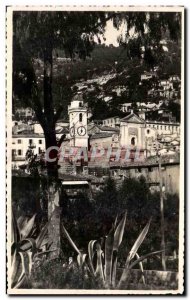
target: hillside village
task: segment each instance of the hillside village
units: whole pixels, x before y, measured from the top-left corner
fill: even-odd
[[[130,174],[137,177],[143,174],[150,183],[150,187],[154,189],[159,185],[158,162],[159,155],[162,161],[165,184],[168,190],[178,192],[178,186],[175,181],[179,170],[180,140],[180,123],[176,119],[169,107],[170,103],[178,103],[180,92],[180,78],[176,75],[172,75],[166,80],[158,80],[160,88],[158,100],[154,101],[130,102],[123,103],[118,109],[121,114],[115,116],[99,120],[93,118],[92,111],[84,100],[85,96],[85,91],[92,89],[92,84],[97,83],[102,86],[113,80],[115,75],[108,75],[77,84],[78,89],[68,108],[68,115],[69,119],[61,119],[57,121],[56,132],[57,140],[61,139],[64,134],[65,139],[60,146],[68,149],[84,147],[88,150],[88,157],[91,150],[94,146],[99,151],[104,148],[105,154],[101,157],[97,157],[92,161],[83,162],[82,159],[73,163],[72,158],[67,158],[60,162],[60,176],[80,174],[88,178],[95,187],[99,189],[103,182],[103,177],[110,175],[121,180]],[[13,133],[12,146],[12,167],[14,170],[23,169],[23,166],[28,163],[28,153],[32,153],[38,161],[44,160],[45,150],[45,140],[42,128],[35,118],[33,110],[29,108],[19,108],[15,111],[17,117],[13,116],[13,124],[12,129]],[[150,80],[154,74],[144,72],[141,76],[141,82]],[[116,90],[117,97],[125,87],[119,85]],[[124,159],[126,147],[130,152],[126,162]],[[109,159],[106,154],[109,148],[111,148],[112,153]],[[121,149],[120,160],[116,159],[118,149]],[[112,98],[104,97],[104,101],[109,104]],[[154,92],[159,92],[155,88]]]

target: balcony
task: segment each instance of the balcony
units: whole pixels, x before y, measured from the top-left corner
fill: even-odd
[[[12,161],[25,161],[25,157],[16,155],[12,155]]]
[[[29,141],[29,148],[32,149],[36,148],[36,144],[32,142],[31,144]]]

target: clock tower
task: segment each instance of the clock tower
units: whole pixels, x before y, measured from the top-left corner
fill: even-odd
[[[87,124],[87,108],[84,104],[82,94],[78,94],[73,97],[73,98],[70,105],[68,106],[69,122],[70,143],[70,146],[79,147],[88,147],[88,143]]]

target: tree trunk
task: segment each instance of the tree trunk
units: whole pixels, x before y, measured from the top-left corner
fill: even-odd
[[[58,152],[56,148],[52,148],[52,149],[47,156],[48,156],[46,160],[47,169],[48,177],[56,179],[58,178]],[[55,130],[53,127],[52,130],[46,130],[44,131],[45,135],[46,147],[46,151],[52,147],[57,147],[56,135]],[[49,159],[54,161],[48,161],[48,157],[51,158]]]
[[[51,258],[55,258],[59,256],[61,252],[61,228],[60,226],[61,222],[61,218],[60,195],[60,190],[61,184],[58,177],[57,155],[57,151],[55,150],[51,150],[50,154],[50,158],[56,160],[53,162],[48,162],[47,160],[48,190],[48,221],[51,217],[51,221],[50,223],[48,232],[49,238],[52,243],[50,250],[56,250],[51,253]],[[56,138],[55,131],[45,133],[46,147],[46,151],[49,147],[56,146]]]
[[[54,148],[49,153],[49,158],[55,161],[50,161],[46,160],[47,165],[48,185],[48,219],[52,218],[49,227],[49,238],[52,243],[50,249],[55,251],[50,255],[54,258],[60,255],[61,249],[60,239],[61,237],[60,227],[61,217],[61,210],[59,198],[60,198],[60,188],[61,184],[58,178],[58,167],[57,150]],[[44,115],[45,119],[44,132],[46,144],[46,152],[50,147],[56,147],[57,145],[55,129],[55,123],[53,103],[52,90],[52,83],[53,71],[52,64],[52,49],[49,45],[44,52]]]
[[[48,182],[48,221],[51,217],[51,221],[49,226],[48,233],[51,244],[50,250],[54,250],[51,254],[51,258],[56,258],[60,256],[61,250],[61,233],[60,235],[61,229],[61,212],[62,210],[60,206],[60,186],[57,181],[50,181],[52,182]]]

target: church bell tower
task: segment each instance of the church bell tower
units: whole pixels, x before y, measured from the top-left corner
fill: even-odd
[[[70,146],[75,147],[88,147],[88,143],[87,124],[87,108],[84,104],[82,94],[78,94],[73,97],[73,98],[70,105],[68,106],[69,122],[70,143]]]

